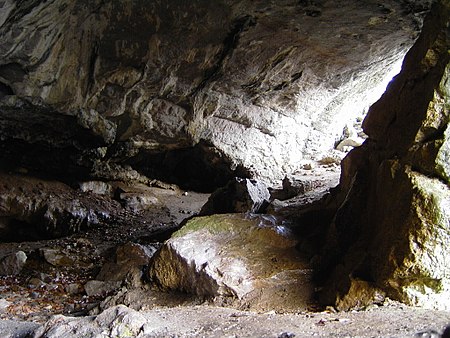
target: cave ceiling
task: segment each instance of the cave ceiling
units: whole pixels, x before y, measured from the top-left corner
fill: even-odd
[[[149,176],[168,154],[195,146],[203,161],[218,163],[232,172],[240,168],[249,175],[271,182],[297,170],[304,162],[329,156],[347,125],[361,120],[367,107],[379,97],[419,33],[423,17],[430,5],[430,1],[324,1],[177,1],[95,1],[73,0],[23,1],[4,0],[0,4],[0,158],[4,165],[53,174],[116,178],[121,171],[134,169]]]

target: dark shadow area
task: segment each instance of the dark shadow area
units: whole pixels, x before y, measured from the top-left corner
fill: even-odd
[[[142,151],[135,157],[127,162],[134,168],[149,177],[158,179],[162,181],[175,184],[183,189],[209,193],[220,187],[225,186],[232,177],[241,177],[250,178],[250,173],[240,165],[233,169],[231,160],[213,146],[204,141],[200,141],[197,145],[189,148],[171,150],[158,153],[153,153]]]

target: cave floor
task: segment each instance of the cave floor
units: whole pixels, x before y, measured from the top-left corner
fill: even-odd
[[[128,309],[143,316],[154,328],[152,336],[177,337],[301,337],[437,337],[450,322],[450,313],[413,308],[387,300],[386,304],[352,312],[336,312],[331,308],[310,310],[297,313],[243,311],[228,304],[219,304],[178,293],[166,293],[150,286],[135,288],[122,287],[118,292],[105,293],[101,296],[87,296],[82,290],[82,286],[97,275],[102,265],[110,259],[117,246],[129,242],[158,246],[182,220],[198,212],[210,195],[190,192],[165,193],[162,189],[159,200],[164,200],[165,208],[160,207],[142,212],[121,212],[121,219],[64,238],[14,243],[0,243],[0,257],[21,250],[28,254],[27,265],[20,275],[0,277],[0,330],[2,337],[25,337],[33,330],[49,321],[55,315],[64,315],[67,320],[79,321],[79,325],[84,325],[83,319],[122,304]],[[43,259],[44,252],[48,260]]]

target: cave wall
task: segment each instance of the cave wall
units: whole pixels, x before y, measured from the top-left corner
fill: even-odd
[[[450,84],[449,80],[450,62],[450,33],[449,29],[450,5],[448,1],[441,1],[432,10],[426,20],[420,37],[405,57],[401,73],[390,83],[385,94],[371,107],[363,124],[364,130],[369,136],[363,146],[352,151],[343,161],[341,181],[341,204],[330,232],[324,269],[332,267],[327,291],[323,293],[323,298],[334,302],[342,309],[366,305],[387,296],[407,303],[431,308],[450,309],[450,253],[448,245],[450,238],[450,195],[449,120]]]
[[[333,147],[347,121],[356,118],[370,102],[374,90],[413,43],[421,24],[421,16],[428,8],[430,1],[335,1],[177,1],[95,1],[75,0],[22,1],[5,0],[0,3],[0,121],[2,162],[43,171],[74,175],[89,174],[98,177],[117,177],[127,162],[140,171],[146,164],[135,159],[176,149],[191,147],[203,139],[226,157],[232,170],[239,166],[268,181],[279,179],[298,168],[304,159],[319,159]]]

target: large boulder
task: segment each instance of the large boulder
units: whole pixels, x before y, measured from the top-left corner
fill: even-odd
[[[312,302],[313,287],[311,281],[311,270],[307,261],[295,248],[297,241],[290,236],[289,231],[272,216],[259,216],[247,217],[242,214],[224,214],[194,218],[172,236],[155,255],[149,269],[149,278],[166,289],[183,291],[206,297],[213,297],[224,301],[236,300],[237,304],[256,309],[305,310]]]
[[[25,265],[27,258],[26,254],[22,251],[18,251],[18,252],[8,255],[0,259],[0,275],[17,275],[21,272]]]

